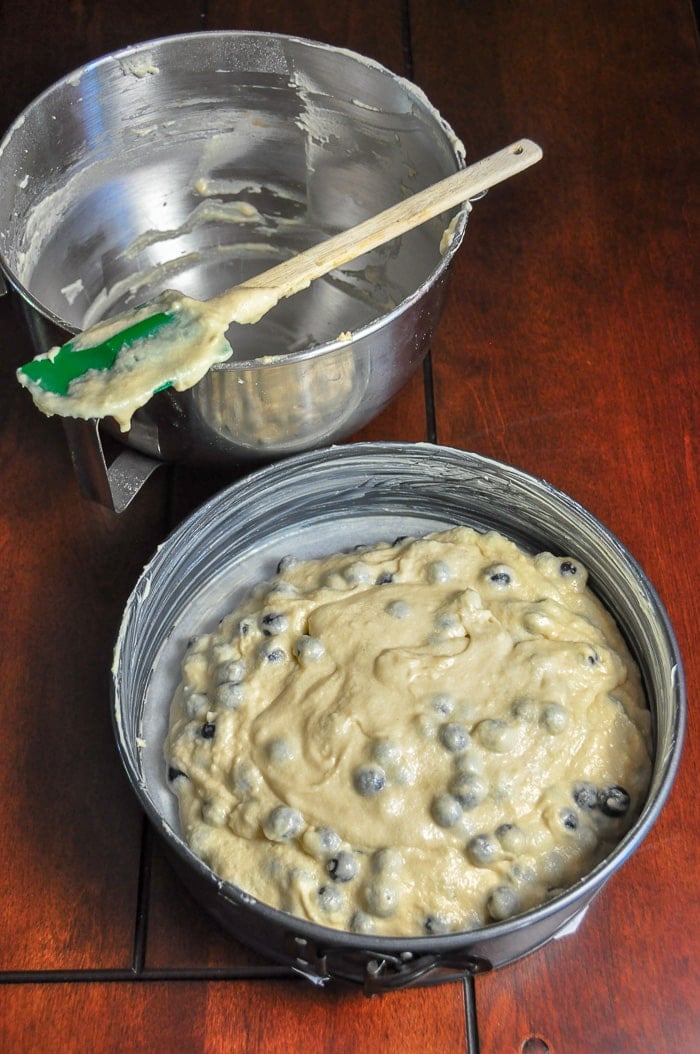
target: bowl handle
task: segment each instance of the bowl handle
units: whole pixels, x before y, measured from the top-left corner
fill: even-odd
[[[80,493],[84,498],[103,505],[117,513],[123,512],[154,471],[164,463],[134,450],[124,448],[108,465],[97,419],[84,420],[73,418],[63,418],[62,420]]]
[[[364,991],[367,996],[405,988],[418,984],[423,985],[462,978],[491,970],[493,965],[487,960],[466,954],[453,960],[447,959],[438,954],[427,954],[412,960],[397,962],[392,958],[377,957],[367,963],[364,985]]]
[[[410,953],[398,956],[371,950],[352,951],[333,947],[317,947],[310,939],[288,932],[285,941],[286,948],[294,957],[293,970],[315,984],[322,986],[334,978],[340,978],[362,986],[364,993],[369,996],[414,986],[461,978],[489,971],[494,967],[490,961],[471,954],[466,950],[453,955],[430,952],[415,956]]]

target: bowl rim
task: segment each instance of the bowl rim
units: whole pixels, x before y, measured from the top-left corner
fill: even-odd
[[[436,127],[450,145],[457,171],[466,167],[466,155],[462,141],[420,87],[408,78],[395,73],[379,61],[354,50],[296,35],[267,31],[226,29],[222,30],[206,30],[162,36],[129,45],[101,55],[65,74],[48,86],[25,106],[0,138],[0,171],[4,152],[15,133],[21,129],[30,113],[48,102],[57,91],[68,86],[78,87],[83,76],[101,67],[119,64],[135,55],[147,54],[150,49],[182,43],[195,45],[202,40],[255,38],[289,42],[342,55],[371,68],[401,86],[435,121]],[[354,331],[350,340],[336,338],[291,352],[275,356],[266,361],[255,359],[221,363],[211,368],[215,371],[240,368],[263,369],[317,357],[345,346],[351,347],[358,341],[389,325],[399,315],[407,311],[445,274],[463,239],[472,204],[468,201],[452,211],[456,220],[449,243],[435,267],[416,289],[401,300],[395,307]],[[34,296],[12,267],[0,241],[0,282],[3,275],[28,306],[53,325],[72,336],[81,331],[58,315]]]

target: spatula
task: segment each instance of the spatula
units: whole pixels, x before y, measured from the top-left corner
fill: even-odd
[[[279,301],[307,287],[312,281],[353,260],[533,165],[543,156],[540,146],[525,138],[465,168],[351,228],[206,301],[195,300],[170,290],[143,306],[92,326],[60,347],[52,349],[16,370],[19,382],[29,389],[36,404],[44,413],[83,418],[114,416],[124,431],[128,429],[132,414],[158,391],[173,385],[179,391],[195,385],[213,364],[224,361],[234,353],[224,334],[231,322],[255,323]]]

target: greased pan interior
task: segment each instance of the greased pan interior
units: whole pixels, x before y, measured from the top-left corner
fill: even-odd
[[[320,983],[342,977],[374,991],[500,966],[534,950],[577,917],[646,836],[665,802],[677,770],[685,725],[685,695],[681,659],[667,615],[645,573],[618,539],[582,506],[545,482],[502,463],[454,449],[425,444],[364,443],[304,454],[257,472],[212,498],[168,538],[143,572],[127,604],[115,650],[113,681],[115,730],[120,754],[139,801],[163,838],[168,855],[193,894],[230,932],[277,962]],[[191,853],[180,836],[176,799],[167,788],[162,748],[167,728],[170,700],[179,679],[179,663],[188,638],[213,627],[256,582],[273,574],[281,555],[320,556],[360,544],[445,528],[457,524],[501,531],[526,549],[574,556],[588,568],[590,586],[614,616],[641,670],[654,724],[654,764],[650,790],[641,816],[612,854],[572,888],[545,905],[504,922],[466,933],[424,938],[376,938],[323,928],[263,905],[231,884],[222,882]]]

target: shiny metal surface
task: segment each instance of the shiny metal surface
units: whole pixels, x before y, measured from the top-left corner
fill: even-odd
[[[193,893],[226,929],[271,957],[296,968],[317,984],[338,976],[363,984],[372,991],[500,966],[530,952],[573,922],[648,834],[668,796],[679,762],[687,714],[682,662],[665,610],[643,571],[616,537],[580,505],[543,481],[479,455],[425,444],[368,443],[303,454],[255,473],[210,500],[165,542],[140,578],[125,609],[114,662],[114,720],[120,754],[140,802],[161,835],[176,868]],[[162,753],[170,702],[178,681],[181,657],[190,636],[212,628],[258,580],[271,576],[281,556],[316,557],[361,543],[426,532],[458,524],[497,529],[527,549],[573,556],[588,568],[590,585],[615,617],[641,669],[654,724],[655,753],[651,787],[641,816],[612,854],[579,883],[544,906],[482,930],[429,938],[374,938],[325,929],[262,905],[233,885],[221,882],[181,841],[175,798],[167,787]]]
[[[194,297],[209,297],[463,167],[463,149],[449,127],[417,88],[375,63],[354,54],[297,38],[249,32],[218,32],[159,39],[102,58],[58,82],[27,108],[0,142],[0,266],[23,301],[36,351],[43,351],[100,318],[137,305],[170,286]],[[125,441],[140,451],[169,461],[257,463],[346,437],[374,416],[405,383],[424,357],[441,309],[448,266],[463,237],[468,205],[368,254],[279,305],[257,325],[230,327],[235,360],[215,368],[189,393],[162,392],[137,414]],[[441,255],[440,238],[453,215],[458,219],[449,248]]]

